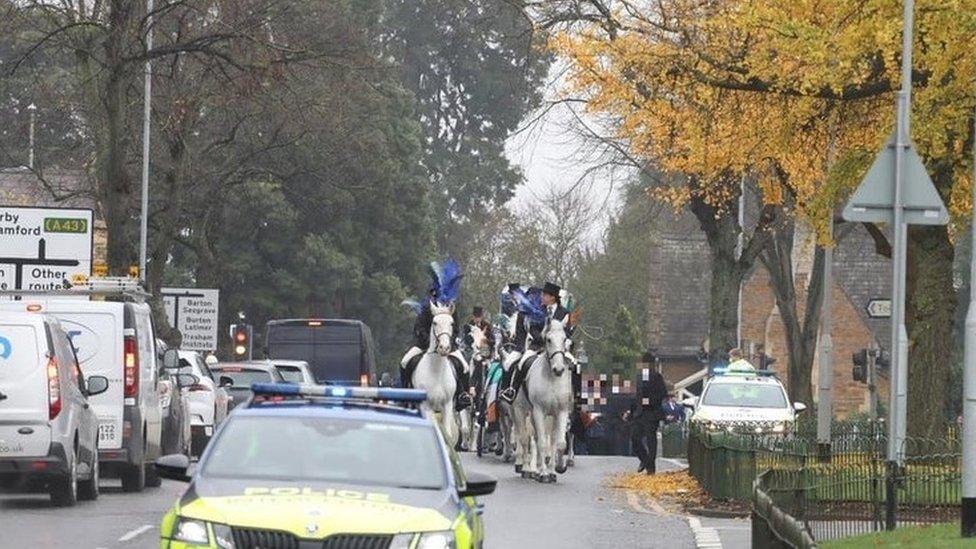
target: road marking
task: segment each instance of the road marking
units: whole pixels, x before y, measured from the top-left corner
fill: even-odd
[[[718,533],[714,527],[706,527],[702,525],[700,520],[696,517],[688,516],[687,519],[690,527],[695,538],[697,549],[722,549],[723,547]]]
[[[153,526],[147,524],[128,532],[119,538],[118,537],[118,541],[123,542],[127,542],[153,529]]]

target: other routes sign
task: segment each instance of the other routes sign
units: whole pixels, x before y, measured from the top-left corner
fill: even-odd
[[[218,346],[219,290],[215,289],[173,288],[162,288],[161,293],[163,297],[166,313],[170,324],[180,331],[183,337],[181,348],[186,350],[206,352],[216,350]]]
[[[48,290],[65,288],[65,281],[70,281],[74,275],[91,276],[93,245],[93,211],[89,209],[41,208],[0,205],[0,290]]]

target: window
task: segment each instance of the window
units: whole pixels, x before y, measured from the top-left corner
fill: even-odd
[[[754,383],[711,383],[702,398],[702,404],[710,406],[749,407],[764,408],[787,408],[787,401],[782,388],[778,385]]]
[[[265,417],[241,416],[232,419],[222,432],[203,468],[204,475],[223,477],[265,479],[300,479],[424,489],[439,489],[445,485],[445,470],[439,443],[433,426],[315,417]]]

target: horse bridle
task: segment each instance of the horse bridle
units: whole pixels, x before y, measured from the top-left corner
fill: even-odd
[[[450,338],[452,335],[452,331],[438,332],[435,329],[433,332],[434,340],[439,342],[440,337],[444,336],[448,337],[450,343]],[[449,313],[440,313],[433,315],[432,320],[437,318],[439,316],[453,316]],[[436,325],[433,327],[436,328]]]

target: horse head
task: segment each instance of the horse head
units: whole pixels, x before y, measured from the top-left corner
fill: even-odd
[[[454,305],[431,302],[430,307],[432,316],[431,333],[431,344],[439,355],[445,357],[449,355],[452,350],[452,340],[454,332]]]
[[[561,376],[566,369],[566,359],[565,354],[567,350],[568,343],[568,339],[565,322],[560,320],[550,319],[543,331],[543,336],[545,343],[545,350],[547,361],[552,373],[557,376]]]
[[[489,334],[487,334],[478,326],[472,325],[469,332],[471,337],[472,356],[472,360],[483,360],[489,358],[490,354],[490,347]]]

